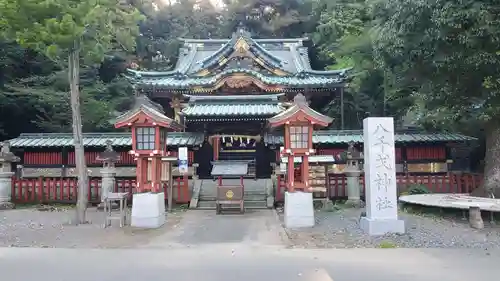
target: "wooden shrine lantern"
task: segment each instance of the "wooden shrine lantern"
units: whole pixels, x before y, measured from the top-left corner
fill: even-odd
[[[145,96],[137,96],[134,107],[126,113],[118,117],[114,127],[118,128],[127,127],[131,128],[132,138],[132,149],[129,153],[134,155],[137,162],[136,174],[137,178],[137,190],[140,192],[147,190],[158,192],[160,188],[162,166],[161,157],[168,156],[167,145],[167,130],[181,130],[182,126],[172,119],[164,115],[164,111],[160,105],[154,103]]]
[[[284,148],[281,152],[283,157],[288,157],[287,170],[287,188],[290,193],[296,189],[300,189],[304,191],[309,191],[309,161],[308,157],[315,152],[312,141],[312,136],[315,126],[324,127],[328,126],[333,120],[333,119],[318,112],[309,107],[305,97],[301,93],[295,96],[293,105],[283,112],[269,119],[269,126],[273,128],[284,126]],[[300,179],[295,179],[294,172],[294,157],[302,157],[300,169],[301,175]]]

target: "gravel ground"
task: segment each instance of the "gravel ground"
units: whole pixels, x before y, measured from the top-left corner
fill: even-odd
[[[405,220],[406,234],[394,234],[375,237],[370,237],[362,232],[358,223],[362,210],[345,208],[333,212],[317,211],[315,216],[316,224],[313,228],[303,229],[285,230],[293,247],[302,248],[351,248],[384,247],[423,248],[463,248],[492,249],[500,249],[500,225],[490,225],[485,219],[485,229],[477,230],[470,228],[467,222],[458,217],[446,217],[430,214],[417,214],[405,212],[400,212],[400,218]],[[283,222],[283,215],[282,210],[278,210],[281,222]]]
[[[103,228],[104,213],[98,211],[94,208],[88,209],[87,216],[88,224],[76,226],[70,224],[75,212],[73,208],[68,208],[60,207],[51,211],[39,211],[35,208],[10,210],[0,211],[0,247],[35,247],[58,248],[130,248],[139,246],[144,244],[168,231],[171,228],[179,221],[181,213],[174,214],[170,215],[165,227],[153,230],[142,230],[129,227],[119,228],[117,220],[113,221],[113,227]]]

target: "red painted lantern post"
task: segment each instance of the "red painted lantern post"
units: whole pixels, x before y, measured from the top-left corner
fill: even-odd
[[[269,125],[274,128],[284,126],[284,148],[281,152],[283,157],[288,157],[287,168],[287,191],[285,194],[285,227],[309,227],[314,225],[314,219],[313,200],[309,183],[309,156],[315,153],[312,143],[312,136],[315,126],[325,127],[334,120],[329,117],[317,112],[309,107],[305,98],[302,94],[298,94],[294,99],[294,104],[285,111],[269,119]],[[300,172],[300,178],[295,178],[294,167],[294,157],[301,157]]]
[[[167,145],[167,130],[181,130],[182,126],[172,119],[163,114],[163,109],[152,102],[146,96],[141,96],[137,98],[135,107],[118,118],[115,124],[116,128],[128,127],[131,128],[132,138],[132,149],[129,153],[133,154],[137,162],[136,172],[137,188],[138,192],[148,191],[159,192],[161,188],[161,178],[162,166],[161,157],[168,156]]]
[[[281,155],[288,158],[287,169],[287,188],[290,193],[298,189],[304,191],[309,191],[309,156],[315,153],[312,143],[312,136],[315,126],[324,127],[328,126],[334,119],[317,112],[309,107],[305,98],[302,94],[298,94],[294,99],[294,105],[285,111],[273,117],[268,120],[271,127],[277,127],[284,126],[284,148]],[[302,157],[300,168],[300,178],[295,180],[294,173],[294,157]]]

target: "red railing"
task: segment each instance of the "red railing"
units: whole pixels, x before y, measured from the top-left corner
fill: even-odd
[[[76,178],[35,178],[21,179],[13,178],[11,196],[13,202],[18,203],[46,203],[50,202],[55,203],[75,203],[77,199],[78,187]],[[173,199],[175,203],[188,203],[191,198],[188,177],[185,176],[181,177],[174,177],[173,182]],[[100,198],[101,186],[102,182],[101,178],[90,178],[88,185],[89,190],[88,197],[89,202],[94,203],[100,203]],[[131,200],[132,194],[136,192],[136,182],[135,178],[123,179],[116,179],[114,192],[128,192]],[[164,183],[163,186],[166,200],[168,197],[168,183]]]
[[[456,174],[449,173],[445,174],[424,175],[412,174],[397,174],[397,182],[398,192],[403,192],[408,189],[411,185],[420,184],[425,185],[432,193],[469,193],[480,185],[482,180],[482,175],[478,174]],[[347,197],[347,177],[343,174],[329,174],[330,194],[330,198],[342,198]],[[286,181],[284,175],[278,176],[276,195],[276,201],[281,202],[284,200],[283,194],[286,188]],[[364,195],[365,185],[364,176],[360,176],[360,184],[362,187],[362,195]],[[326,194],[317,193],[317,197],[324,197]]]

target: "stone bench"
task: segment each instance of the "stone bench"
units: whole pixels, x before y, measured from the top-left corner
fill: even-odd
[[[469,211],[469,222],[471,227],[477,229],[483,229],[484,227],[484,223],[481,214],[481,210],[489,210],[496,204],[488,202],[470,201],[464,202],[466,201],[462,201],[460,202],[452,202],[452,205],[454,205],[458,207],[468,207]]]

